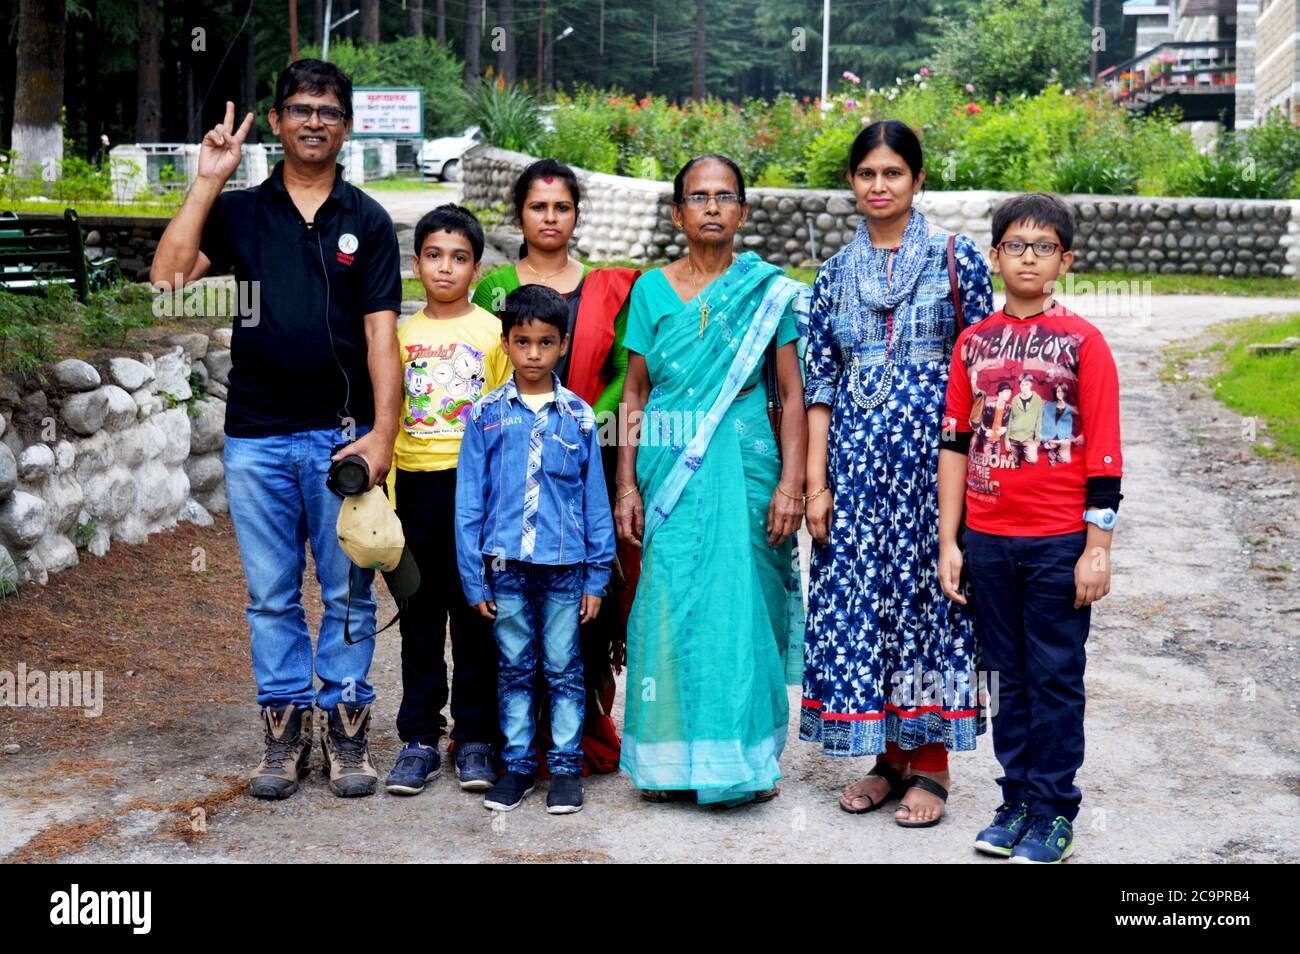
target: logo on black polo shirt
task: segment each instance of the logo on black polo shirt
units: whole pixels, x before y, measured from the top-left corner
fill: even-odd
[[[340,263],[346,265],[352,264],[354,260],[354,254],[359,246],[359,241],[357,237],[350,233],[344,233],[339,237],[338,244],[339,250],[337,254],[337,258]]]

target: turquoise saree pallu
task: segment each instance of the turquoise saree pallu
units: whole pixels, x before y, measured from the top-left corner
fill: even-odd
[[[794,313],[808,290],[749,252],[685,306],[662,275],[640,282],[633,294],[645,296],[629,317],[629,347],[644,354],[652,386],[640,435],[636,472],[646,510],[642,574],[629,623],[627,700],[621,765],[640,789],[695,789],[700,803],[741,803],[776,785],[787,729],[789,704],[785,686],[787,648],[802,648],[803,614],[792,539],[777,547],[767,545],[766,514],[780,474],[779,450],[769,420],[761,372],[767,345],[797,340]]]

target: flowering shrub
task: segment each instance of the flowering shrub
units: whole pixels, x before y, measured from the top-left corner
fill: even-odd
[[[1065,90],[1048,71],[1049,85],[1036,95],[986,96],[976,83],[954,83],[926,67],[877,89],[848,69],[826,103],[783,93],[770,103],[757,99],[733,104],[715,99],[677,103],[658,96],[636,97],[621,92],[584,89],[557,98],[553,129],[538,144],[543,153],[584,168],[667,181],[692,155],[717,151],[733,157],[751,183],[771,186],[844,188],[848,150],[859,131],[875,119],[894,118],[916,129],[925,151],[929,189],[1045,190],[1110,194],[1172,195],[1177,194],[1255,194],[1284,197],[1300,186],[1300,131],[1282,119],[1257,136],[1260,148],[1229,138],[1212,162],[1197,154],[1188,131],[1171,116],[1140,117],[1091,90]],[[1250,156],[1285,156],[1262,169],[1252,181]],[[1237,166],[1245,170],[1239,177],[1229,174]]]

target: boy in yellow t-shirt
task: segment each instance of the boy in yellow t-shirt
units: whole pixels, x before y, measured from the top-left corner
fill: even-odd
[[[457,458],[472,403],[507,380],[513,371],[502,347],[500,320],[469,301],[469,286],[477,277],[485,233],[474,215],[460,206],[445,203],[424,216],[415,228],[413,270],[426,289],[426,307],[399,325],[398,335],[403,371],[403,403],[395,452],[395,495],[408,546],[421,571],[421,585],[401,617],[403,696],[396,723],[403,746],[385,783],[388,793],[417,795],[442,767],[437,745],[447,725],[441,711],[449,698],[444,648],[449,620],[454,663],[450,699],[457,772],[462,790],[485,791],[495,782],[500,735],[497,705],[497,659],[491,625],[468,605],[458,582],[454,526]]]

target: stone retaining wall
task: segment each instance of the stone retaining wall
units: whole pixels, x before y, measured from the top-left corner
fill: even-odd
[[[159,241],[171,218],[93,215],[80,217],[87,258],[92,262],[104,257],[117,257],[122,267],[125,281],[148,281],[151,262]]]
[[[224,445],[225,387],[230,366],[229,329],[220,329],[211,336],[195,334],[177,336],[166,351],[91,363],[75,359],[64,360],[47,371],[48,383],[43,389],[0,376],[0,589],[33,581],[45,585],[49,574],[78,564],[82,550],[102,557],[114,542],[144,543],[148,535],[186,520],[203,526],[212,523],[211,512],[227,511],[221,452]]]
[[[1075,210],[1078,232],[1075,246],[1078,270],[1300,277],[1300,201],[1282,201],[1065,195]],[[663,261],[677,257],[685,251],[685,237],[674,229],[670,216],[671,184],[576,170],[585,190],[575,244],[578,255],[591,260]],[[752,249],[770,262],[784,266],[820,263],[850,241],[861,218],[850,190],[747,189],[751,212],[736,240],[738,249]],[[535,157],[480,145],[464,155],[462,165],[463,201],[482,208],[508,203],[516,175]],[[991,244],[991,218],[998,203],[1011,194],[984,190],[925,193],[917,205],[939,226],[971,236],[984,250]]]

